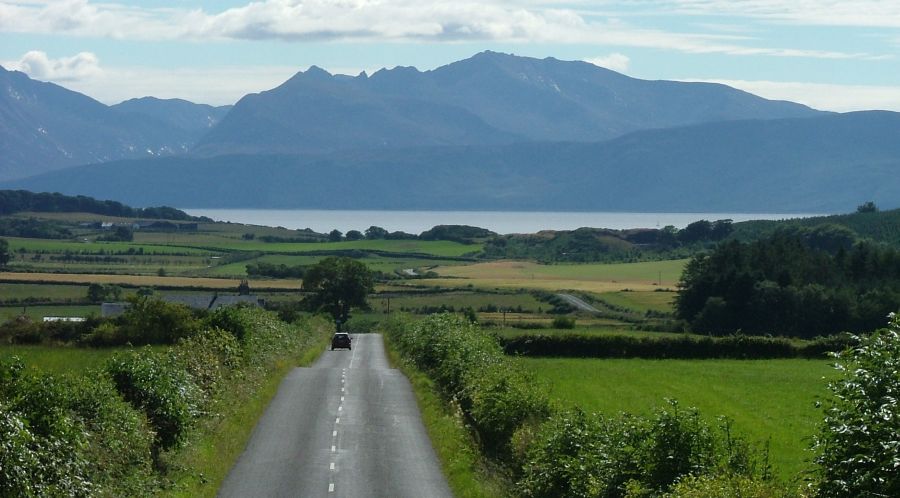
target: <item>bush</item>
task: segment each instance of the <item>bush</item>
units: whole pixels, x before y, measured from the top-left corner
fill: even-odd
[[[819,466],[819,495],[825,497],[868,496],[900,496],[900,408],[898,401],[900,394],[900,318],[892,313],[890,328],[859,339],[859,345],[838,355],[837,367],[843,374],[839,380],[830,383],[831,398],[827,401],[824,420],[814,446],[819,452],[816,461]]]
[[[658,409],[652,417],[645,418],[624,414],[614,417],[585,413],[579,410],[557,413],[539,428],[526,454],[522,477],[517,484],[520,494],[530,497],[591,497],[658,496],[685,476],[741,476],[754,479],[768,478],[768,470],[759,464],[759,458],[744,441],[733,436],[727,422],[715,428],[703,421],[696,409],[680,409],[676,401],[670,401],[668,407]]]
[[[797,492],[792,492],[774,482],[762,479],[739,475],[707,475],[703,476],[687,476],[679,480],[663,498],[787,498],[793,496],[801,496]]]
[[[457,402],[475,430],[485,451],[502,459],[510,455],[512,434],[530,419],[543,419],[550,411],[545,388],[535,385],[534,380],[512,364],[505,356],[496,341],[462,316],[445,313],[430,316],[417,322],[399,319],[388,322],[385,327],[393,343],[397,345],[403,355],[432,377],[448,398]]]
[[[199,410],[201,392],[188,373],[162,354],[156,353],[149,349],[144,349],[116,355],[107,362],[106,369],[118,391],[125,399],[136,407],[144,411],[156,435],[153,449],[157,457],[159,451],[177,447],[184,441],[186,434]]]
[[[120,318],[120,332],[123,340],[135,345],[160,344],[173,344],[180,339],[189,337],[197,332],[200,328],[200,323],[186,306],[179,304],[165,302],[160,299],[148,296],[137,296],[129,299],[130,305]]]
[[[218,308],[207,317],[206,324],[212,328],[217,328],[230,332],[238,341],[242,341],[251,333],[252,324],[247,314],[240,309],[246,305],[240,305],[238,306],[226,306]]]
[[[574,329],[576,321],[575,318],[560,316],[553,319],[551,328],[556,329]]]

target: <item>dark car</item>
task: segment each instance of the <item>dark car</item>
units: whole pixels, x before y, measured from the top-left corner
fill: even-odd
[[[331,350],[338,348],[345,348],[349,350],[351,349],[351,336],[347,333],[335,333],[332,339],[331,346]]]

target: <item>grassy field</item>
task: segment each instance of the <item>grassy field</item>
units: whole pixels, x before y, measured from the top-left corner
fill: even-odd
[[[2,272],[0,276],[0,282],[37,282],[83,284],[95,283],[155,287],[197,287],[213,289],[236,289],[241,280],[222,278],[185,277],[154,276],[150,275],[117,275],[34,273]],[[249,281],[251,288],[293,289],[300,289],[301,280],[290,279],[256,280],[252,279]]]
[[[50,305],[42,306],[20,305],[18,306],[6,306],[0,307],[0,323],[12,319],[21,315],[24,307],[25,315],[35,320],[40,320],[46,316],[73,317],[84,317],[92,313],[96,315],[100,315],[100,305]]]
[[[597,323],[601,320],[589,320],[577,319],[575,329],[557,329],[549,328],[552,318],[545,318],[537,322],[549,326],[545,329],[522,329],[510,327],[496,329],[491,331],[505,338],[511,338],[523,336],[545,335],[550,336],[578,335],[599,336],[627,336],[657,338],[674,338],[685,337],[683,333],[630,330],[630,325],[610,320],[606,323]],[[515,324],[516,320],[508,318],[508,323]],[[494,323],[500,323],[495,318]]]
[[[106,348],[100,349],[67,347],[12,345],[0,345],[0,359],[7,360],[15,355],[25,363],[28,368],[33,368],[52,373],[80,373],[89,369],[102,367],[108,358],[125,348]],[[163,349],[162,345],[154,348]]]
[[[0,283],[0,297],[4,300],[15,298],[17,299],[36,298],[48,300],[80,300],[86,297],[87,285],[53,285],[31,284],[9,283]]]
[[[515,288],[557,290],[577,290],[600,293],[620,291],[624,289],[640,291],[652,291],[658,288],[673,288],[680,277],[686,260],[609,264],[563,264],[549,265],[520,261],[502,261],[444,267],[434,269],[442,278],[420,280],[419,283],[447,287],[464,287],[469,285],[479,288]]]
[[[674,300],[676,293],[669,291],[663,291],[659,292],[610,292],[599,294],[598,298],[611,305],[627,308],[642,313],[647,311],[672,312]]]
[[[810,455],[806,449],[823,414],[813,406],[818,399],[826,394],[826,379],[836,375],[828,361],[802,360],[706,360],[698,361],[676,360],[615,360],[518,358],[518,362],[548,384],[553,398],[563,405],[578,406],[586,410],[612,414],[619,412],[644,413],[663,404],[665,398],[677,398],[681,405],[697,407],[708,418],[724,415],[733,419],[736,430],[752,441],[763,442],[771,437],[771,461],[776,472],[783,478],[795,477],[806,468]]]

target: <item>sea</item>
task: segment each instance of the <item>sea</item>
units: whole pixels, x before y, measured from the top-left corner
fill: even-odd
[[[680,229],[695,221],[704,220],[712,221],[730,219],[734,222],[753,220],[777,220],[821,216],[814,213],[647,213],[625,212],[529,212],[507,211],[404,211],[360,210],[286,210],[264,209],[188,209],[182,209],[191,215],[208,217],[218,221],[296,229],[308,228],[320,233],[327,233],[334,229],[344,232],[355,230],[363,232],[371,226],[377,226],[392,232],[397,231],[418,234],[438,225],[470,225],[488,229],[500,234],[523,233],[533,233],[543,230],[570,230],[582,227],[618,229],[641,228],[660,228],[670,225]]]

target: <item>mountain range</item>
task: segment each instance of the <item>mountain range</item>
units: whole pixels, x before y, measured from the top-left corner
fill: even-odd
[[[428,209],[459,209],[810,212],[846,211],[869,199],[885,207],[900,206],[900,183],[894,179],[900,163],[900,114],[887,112],[827,113],[789,102],[767,100],[723,85],[640,80],[586,63],[486,53],[426,72],[404,66],[356,76],[333,75],[314,66],[271,90],[245,96],[231,108],[203,106],[184,101],[143,98],[108,106],[55,85],[33,81],[20,73],[0,71],[0,187],[90,195],[140,205],[172,204],[180,207]]]

